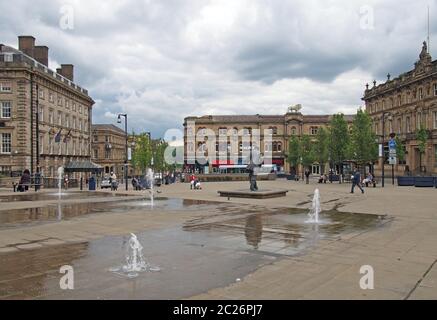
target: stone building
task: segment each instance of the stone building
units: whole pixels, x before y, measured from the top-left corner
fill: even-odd
[[[108,175],[113,172],[120,178],[122,178],[124,174],[124,165],[126,157],[125,145],[126,143],[126,136],[124,130],[112,124],[92,124],[92,161],[102,166],[104,174]]]
[[[377,85],[375,80],[371,89],[367,84],[363,99],[365,101],[366,109],[373,119],[375,133],[379,136],[380,141],[384,140],[384,155],[385,171],[390,173],[391,169],[388,160],[388,148],[387,143],[390,138],[390,134],[396,134],[405,146],[405,160],[397,162],[395,169],[397,174],[403,174],[406,169],[413,173],[421,171],[430,174],[437,174],[437,60],[433,61],[428,51],[426,42],[424,42],[419,58],[412,70],[402,74],[392,80],[389,73],[385,83]],[[416,132],[421,126],[427,130],[428,138],[425,153],[420,154],[416,137]],[[375,168],[376,173],[380,174],[382,167],[383,157]]]
[[[63,64],[55,71],[48,68],[48,46],[35,46],[35,38],[31,36],[19,36],[18,41],[18,50],[12,47],[0,44],[0,170],[3,175],[19,174],[25,169],[29,169],[33,174],[39,168],[45,177],[51,177],[56,175],[57,168],[73,161],[83,161],[90,160],[90,134],[93,100],[88,94],[87,90],[74,83],[74,66],[70,64]]]
[[[331,119],[331,115],[303,115],[300,111],[300,104],[295,107],[290,107],[286,115],[219,115],[215,116],[209,115],[198,117],[186,117],[184,120],[184,139],[185,161],[185,170],[189,171],[210,172],[217,172],[222,166],[239,166],[243,167],[243,151],[244,145],[242,137],[247,134],[251,136],[253,129],[258,129],[260,134],[259,143],[259,149],[262,154],[271,156],[272,164],[276,164],[280,171],[288,172],[293,171],[301,172],[301,168],[290,168],[289,162],[287,164],[288,143],[291,136],[300,136],[305,135],[316,136],[319,128],[328,126]],[[207,133],[207,129],[212,130],[215,136],[216,144],[215,149],[217,154],[221,151],[227,154],[227,160],[216,159],[204,164],[199,164],[192,158],[196,150],[202,150],[202,148],[208,148],[207,143],[196,141],[195,136],[202,132]],[[230,137],[226,145],[222,144],[221,148],[225,148],[228,150],[220,150],[219,137],[220,134],[225,134],[230,131]],[[320,174],[321,164],[315,162],[312,167],[312,174]],[[272,136],[271,143],[264,138],[264,130],[270,130]],[[353,120],[353,115],[344,116],[350,125]],[[232,136],[238,136],[238,142],[231,144]],[[231,158],[238,159],[237,161],[230,160]]]

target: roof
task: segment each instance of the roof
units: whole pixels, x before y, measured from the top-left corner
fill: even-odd
[[[125,131],[118,127],[113,124],[92,124],[91,129],[93,130],[91,131],[98,130],[105,130],[114,131],[124,136],[126,134]]]
[[[258,115],[209,115],[198,117],[186,117],[184,121],[197,121],[200,123],[216,123],[220,124],[229,123],[282,123],[287,120],[287,115]],[[327,123],[332,119],[332,115],[325,114],[327,115],[301,115],[304,123]],[[354,120],[354,115],[344,115],[346,121],[350,122]]]
[[[103,167],[90,161],[70,161],[66,166],[65,164],[64,171],[67,172],[99,172],[103,171]]]

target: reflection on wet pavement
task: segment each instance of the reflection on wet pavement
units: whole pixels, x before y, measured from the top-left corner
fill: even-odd
[[[196,213],[195,217],[184,223],[182,227],[168,227],[136,233],[142,245],[146,261],[160,266],[161,272],[144,273],[133,279],[118,276],[108,270],[125,262],[126,248],[130,235],[106,237],[81,243],[46,246],[32,250],[22,250],[0,254],[0,299],[79,299],[175,299],[186,298],[214,288],[226,286],[251,273],[262,266],[286,257],[301,254],[318,244],[318,240],[335,240],[385,226],[383,225],[391,220],[384,216],[326,211],[321,216],[322,223],[318,225],[306,223],[307,210],[282,208],[266,208],[253,205],[160,198],[152,209],[145,200],[122,201],[99,203],[60,204],[63,218],[73,218],[85,214],[129,211],[136,210],[153,210],[158,214],[165,214],[170,211],[178,210]],[[38,209],[46,211],[17,211],[8,217],[7,211],[0,212],[2,226],[12,222],[25,226],[28,221],[56,219],[59,212],[56,205]],[[59,268],[64,265],[71,265],[74,269],[75,290],[61,290],[59,284],[60,277]]]
[[[4,195],[0,196],[0,202],[6,202],[29,201],[43,201],[58,200],[59,198],[58,194],[54,193],[49,193],[45,192],[41,193],[31,192],[27,193],[18,193],[11,195]],[[106,197],[122,197],[128,195],[114,193],[104,192],[90,192],[84,191],[80,192],[76,191],[65,191],[62,195],[61,200],[67,200],[83,198]]]
[[[5,229],[18,227],[32,223],[62,220],[66,220],[90,214],[125,212],[135,210],[145,211],[154,209],[156,213],[160,210],[184,210],[188,208],[197,212],[210,209],[217,209],[223,212],[228,210],[232,210],[232,206],[224,203],[181,199],[161,197],[154,198],[155,202],[152,209],[149,200],[131,200],[127,197],[116,201],[98,202],[66,203],[50,204],[43,207],[36,207],[20,209],[14,209],[0,210],[0,230]]]

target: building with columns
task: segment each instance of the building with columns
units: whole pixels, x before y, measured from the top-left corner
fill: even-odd
[[[197,117],[190,116],[184,119],[184,136],[185,170],[189,171],[206,172],[213,173],[218,171],[221,166],[243,165],[243,135],[251,135],[254,129],[258,129],[260,134],[260,143],[259,150],[264,155],[271,155],[272,163],[277,165],[281,171],[290,172],[296,171],[301,172],[302,168],[291,168],[287,161],[287,157],[290,137],[295,136],[299,137],[303,135],[316,136],[319,128],[328,126],[331,120],[332,115],[305,115],[300,112],[300,105],[289,108],[286,114],[282,115],[262,115],[258,114],[254,115],[208,115]],[[203,148],[207,148],[207,143],[196,141],[195,137],[200,133],[207,134],[207,129],[212,131],[216,137],[215,146],[216,153],[223,152],[227,154],[227,161],[214,160],[204,164],[199,164],[195,160],[190,158],[194,155],[195,151]],[[230,136],[226,144],[222,145],[228,150],[220,150],[219,135],[224,134],[230,130]],[[315,162],[311,168],[313,174],[320,174],[321,164]],[[265,130],[270,130],[272,137],[271,143],[265,140],[264,134]],[[345,115],[345,118],[350,125],[355,117],[352,115]],[[238,141],[235,143],[230,143],[234,136]],[[231,158],[238,160],[236,162],[231,160]]]
[[[390,173],[391,167],[388,162],[388,148],[387,144],[391,134],[396,134],[405,146],[405,160],[397,163],[395,167],[396,174],[404,174],[406,169],[413,173],[422,172],[429,174],[437,174],[437,59],[433,62],[426,43],[424,41],[422,49],[413,69],[392,79],[388,73],[386,83],[377,85],[375,80],[372,87],[366,86],[363,99],[365,103],[366,109],[373,119],[375,132],[384,143],[385,155],[375,167],[376,174],[380,174],[384,160],[385,171]],[[427,130],[428,138],[424,155],[420,154],[416,137],[416,132],[421,126]]]
[[[34,174],[38,169],[47,177],[56,176],[58,167],[63,166],[72,161],[87,161],[91,160],[90,139],[93,100],[89,95],[87,90],[77,85],[74,81],[74,66],[70,64],[63,64],[55,71],[48,68],[48,46],[35,46],[35,38],[31,36],[19,36],[18,41],[18,49],[0,44],[0,173],[4,175],[19,174],[25,169],[29,169]]]

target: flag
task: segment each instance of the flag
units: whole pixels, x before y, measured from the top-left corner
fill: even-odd
[[[66,143],[68,142],[70,136],[71,130],[72,129],[70,129],[66,136],[64,138],[63,142]]]
[[[58,143],[61,141],[61,137],[62,127],[56,135],[55,138],[55,142]]]

